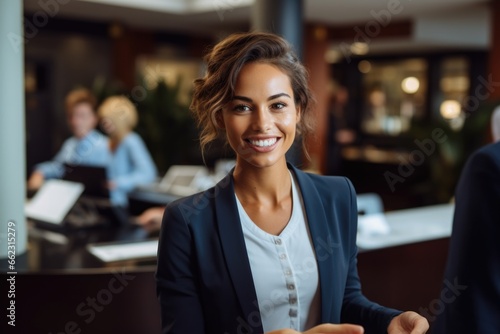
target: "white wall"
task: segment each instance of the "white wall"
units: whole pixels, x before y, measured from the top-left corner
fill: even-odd
[[[10,249],[8,241],[11,237],[15,238],[15,252],[19,254],[26,251],[27,237],[26,222],[24,212],[25,188],[25,154],[24,109],[24,49],[22,25],[22,1],[0,1],[0,127],[0,258],[6,258]],[[12,226],[8,229],[8,221],[14,222],[16,227]]]

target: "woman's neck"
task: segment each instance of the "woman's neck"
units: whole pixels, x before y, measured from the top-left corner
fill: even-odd
[[[273,166],[262,168],[252,166],[245,163],[237,163],[233,174],[235,187],[235,191],[240,201],[248,203],[265,202],[274,205],[281,203],[285,199],[289,198],[291,194],[291,177],[284,159],[282,163],[278,163]]]

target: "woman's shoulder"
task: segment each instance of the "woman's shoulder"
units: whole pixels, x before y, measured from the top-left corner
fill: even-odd
[[[325,183],[330,184],[341,185],[345,185],[350,182],[348,178],[344,176],[328,175],[323,175],[307,172],[303,172],[306,176],[310,178],[312,182],[324,184]]]
[[[301,190],[303,197],[312,198],[316,198],[326,206],[345,207],[343,206],[351,207],[356,197],[356,192],[354,187],[351,182],[347,177],[341,176],[322,175],[301,171],[297,171],[297,178],[301,187]]]
[[[354,190],[352,183],[348,178],[344,176],[322,175],[305,171],[303,171],[296,169],[298,175],[312,183],[319,191],[326,190],[324,191],[330,192],[335,189]]]
[[[215,187],[213,187],[189,196],[185,196],[169,203],[166,207],[166,212],[171,215],[181,218],[187,223],[192,223],[198,220],[208,217],[214,206],[215,192]]]

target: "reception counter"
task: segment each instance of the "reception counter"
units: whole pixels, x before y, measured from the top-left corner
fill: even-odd
[[[362,286],[363,293],[370,299],[383,305],[403,310],[411,310],[425,314],[429,314],[434,302],[440,295],[448,252],[449,238],[451,234],[454,205],[449,204],[438,205],[387,212],[385,216],[390,229],[389,234],[372,236],[358,236],[358,270]]]
[[[389,227],[389,233],[376,235],[358,234],[357,241],[358,248],[362,251],[367,251],[380,249],[423,242],[450,237],[452,229],[452,224],[454,208],[454,204],[441,204],[430,206],[400,210],[384,213],[385,219]]]
[[[29,248],[27,253],[17,257],[16,298],[19,324],[18,328],[26,332],[66,333],[81,329],[81,333],[121,332],[125,333],[160,333],[159,306],[156,299],[154,273],[156,262],[155,253],[141,258],[118,261],[102,261],[89,251],[89,245],[100,245],[104,243],[123,245],[145,241],[157,240],[157,235],[149,234],[137,226],[130,225],[120,226],[112,225],[77,230],[51,231],[32,226],[30,230]],[[364,294],[369,298],[383,305],[404,310],[416,310],[428,308],[433,299],[439,296],[451,229],[453,205],[448,204],[389,212],[385,216],[391,232],[384,235],[360,235],[358,239],[358,269]],[[6,263],[2,260],[0,280],[6,279]]]

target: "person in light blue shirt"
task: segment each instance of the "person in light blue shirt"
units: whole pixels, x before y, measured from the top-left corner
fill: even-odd
[[[106,99],[99,108],[98,113],[102,129],[109,135],[109,152],[108,175],[109,185],[111,196],[111,202],[116,205],[125,206],[128,204],[127,194],[138,186],[150,183],[156,180],[157,172],[156,167],[150,154],[141,137],[132,130],[137,126],[138,116],[136,108],[129,99],[123,96],[113,96]]]
[[[28,188],[32,190],[38,189],[43,183],[45,179],[58,178],[62,178],[65,172],[64,165],[66,163],[74,166],[79,165],[106,166],[109,160],[108,145],[108,139],[99,132],[95,130],[98,120],[95,110],[96,104],[96,99],[90,91],[84,88],[80,88],[72,91],[67,95],[65,102],[68,123],[73,135],[64,142],[60,150],[51,161],[44,162],[36,165],[28,181]]]

